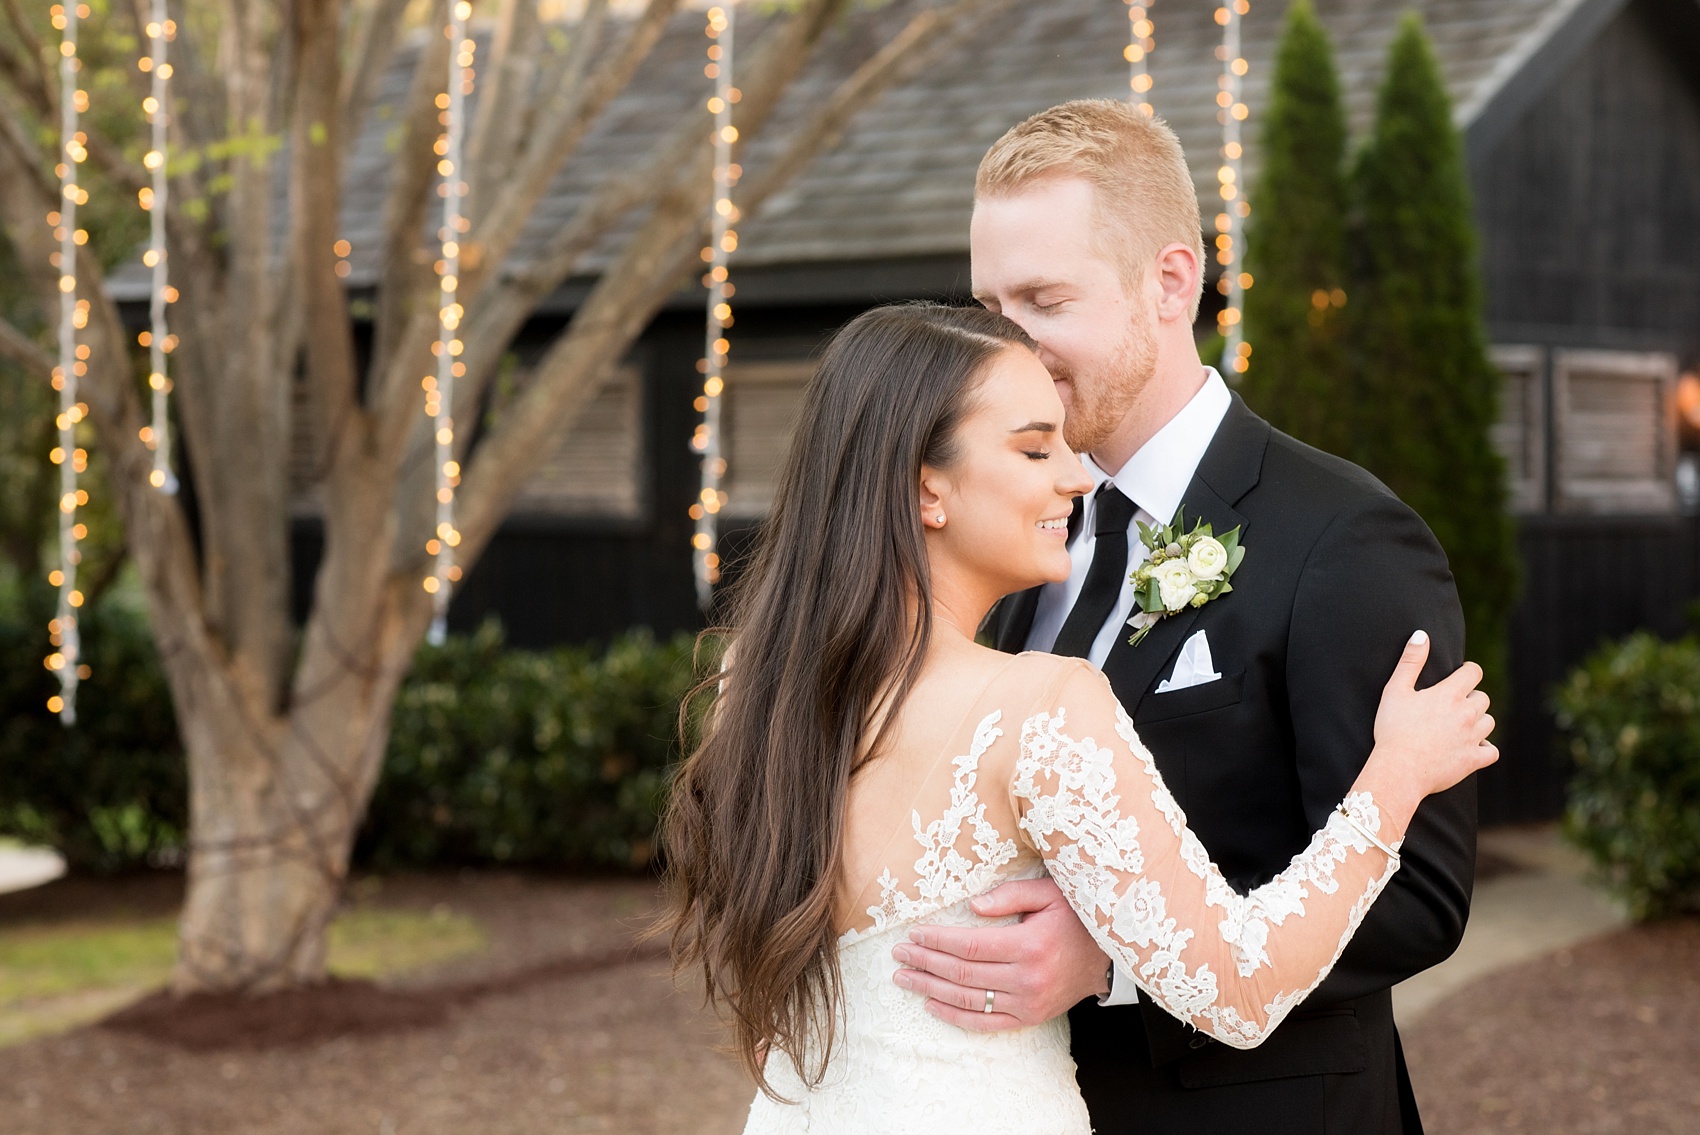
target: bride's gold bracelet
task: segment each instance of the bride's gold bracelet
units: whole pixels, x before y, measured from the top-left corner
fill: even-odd
[[[1338,806],[1337,810],[1339,814],[1347,823],[1370,843],[1385,853],[1394,864],[1398,864],[1401,858],[1399,853],[1379,838],[1373,833],[1348,810],[1346,803],[1342,801]]]

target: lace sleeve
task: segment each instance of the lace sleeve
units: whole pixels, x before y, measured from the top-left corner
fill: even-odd
[[[1322,981],[1399,864],[1368,837],[1380,829],[1380,811],[1367,793],[1350,794],[1324,827],[1278,876],[1242,897],[1229,886],[1195,835],[1102,675],[1085,669],[1065,684],[1052,711],[1042,709],[1023,723],[1011,788],[1020,828],[1098,944],[1165,1010],[1236,1049],[1255,1047]]]

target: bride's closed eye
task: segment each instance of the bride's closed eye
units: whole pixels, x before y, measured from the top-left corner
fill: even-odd
[[[1035,461],[1046,460],[1051,456],[1050,450],[1027,450],[1023,453],[1030,459]]]

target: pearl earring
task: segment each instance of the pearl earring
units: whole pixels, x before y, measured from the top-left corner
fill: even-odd
[[[936,524],[942,527],[945,524],[946,520],[945,514],[941,513],[936,516],[935,520]]]

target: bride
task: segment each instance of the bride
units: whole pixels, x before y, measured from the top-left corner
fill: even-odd
[[[1207,857],[1103,676],[1082,660],[1039,654],[1006,655],[976,644],[974,631],[999,597],[1069,574],[1067,518],[1091,482],[1062,439],[1063,407],[1048,373],[1016,325],[984,309],[900,304],[865,312],[837,335],[811,384],[773,509],[737,593],[726,668],[703,692],[715,694],[702,742],[679,773],[664,827],[676,961],[702,971],[710,998],[728,1009],[736,1051],[759,1086],[745,1132],[1087,1134],[1091,1127],[1074,1079],[1066,1017],[1007,1033],[968,1033],[927,1014],[923,997],[894,985],[891,949],[914,923],[982,925],[968,901],[1004,882],[1049,873],[1101,948],[1165,1010],[1230,1046],[1257,1046],[1324,977],[1399,864],[1399,841],[1420,800],[1498,759],[1475,664],[1418,692],[1428,640],[1417,631],[1385,688],[1366,765],[1336,812],[1282,873],[1244,896],[1233,892]]]

